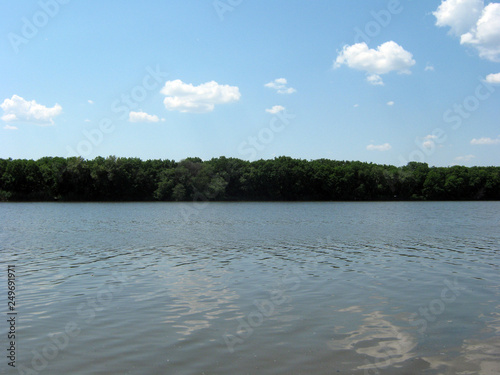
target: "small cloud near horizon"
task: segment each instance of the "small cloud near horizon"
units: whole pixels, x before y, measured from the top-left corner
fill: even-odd
[[[484,137],[476,139],[477,138],[472,139],[470,143],[473,145],[493,145],[500,144],[500,136],[499,136],[495,139],[493,139],[488,137]]]
[[[393,148],[392,147],[389,143],[385,143],[381,145],[377,145],[371,144],[366,147],[366,149],[369,151],[379,151],[381,152],[388,151]]]
[[[477,156],[473,155],[467,155],[463,156],[459,156],[454,159],[456,161],[469,161],[475,158]]]

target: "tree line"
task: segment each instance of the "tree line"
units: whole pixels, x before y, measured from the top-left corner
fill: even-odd
[[[500,200],[500,167],[429,167],[426,163],[412,162],[402,167],[354,161],[338,161],[326,159],[305,160],[282,156],[271,160],[246,161],[235,158],[220,157],[205,161],[198,158],[188,158],[178,162],[171,160],[145,160],[110,156],[87,160],[80,157],[45,157],[37,160],[15,159],[0,159],[0,201],[259,201],[358,201],[381,200]]]

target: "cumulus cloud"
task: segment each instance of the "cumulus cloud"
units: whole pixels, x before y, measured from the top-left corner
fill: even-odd
[[[429,139],[427,140],[425,140],[422,144],[423,147],[427,149],[433,149],[435,146],[435,142],[433,140]]]
[[[132,122],[158,122],[160,121],[159,117],[155,115],[151,115],[145,112],[140,111],[136,112],[132,111],[129,114],[129,121]]]
[[[285,110],[285,107],[284,107],[280,105],[276,105],[269,109],[264,110],[268,113],[275,114],[276,114]]]
[[[6,98],[0,106],[3,110],[4,114],[1,118],[3,121],[10,122],[20,121],[36,123],[40,125],[50,125],[54,123],[52,119],[62,112],[62,107],[56,103],[54,107],[47,107],[38,103],[34,100],[28,101],[17,95],[13,95],[11,99]]]
[[[276,90],[278,94],[291,94],[296,92],[296,89],[287,86],[287,79],[283,78],[279,78],[272,81],[270,82],[265,84],[265,87],[271,88]]]
[[[377,74],[369,74],[371,75],[367,75],[367,80],[370,84],[375,85],[384,85],[382,78]]]
[[[476,26],[467,33],[461,35],[461,44],[471,44],[478,50],[480,57],[487,59],[491,61],[500,62],[500,3],[491,3],[484,8],[482,16],[477,22]]]
[[[486,137],[484,137],[477,139],[476,138],[472,139],[470,143],[473,145],[493,145],[500,144],[500,135],[498,138],[494,139]]]
[[[181,80],[175,80],[173,81],[167,81],[160,92],[166,96],[163,102],[167,110],[185,112],[204,113],[213,111],[216,104],[223,104],[238,101],[241,95],[237,86],[221,85],[214,81],[207,82],[196,86],[182,82]]]
[[[394,101],[390,101],[386,103],[388,106],[392,106],[396,103]]]
[[[393,71],[409,74],[411,67],[416,64],[412,54],[392,40],[379,46],[375,49],[370,49],[366,43],[357,43],[350,46],[346,45],[338,55],[334,64],[334,68],[338,68],[345,64],[350,68],[360,70],[366,72],[368,82],[375,85],[382,85],[383,81],[380,75],[389,73]]]
[[[459,36],[470,30],[474,26],[481,15],[484,5],[484,0],[446,0],[441,3],[437,10],[432,13],[436,18],[436,25],[440,27],[448,26],[454,35]]]
[[[491,3],[485,6],[483,0],[444,0],[433,14],[436,18],[436,26],[449,26],[452,34],[460,37],[460,43],[466,45],[471,45],[477,49],[480,57],[492,61],[500,62],[500,3]]]
[[[378,145],[371,144],[366,147],[366,149],[369,151],[381,151],[381,152],[390,150],[393,147],[388,143],[384,143],[386,144]]]
[[[422,148],[423,147],[426,149],[433,149],[436,147],[436,143],[435,141],[438,137],[437,135],[432,134],[428,135],[427,135],[421,139],[423,140],[422,144]]]
[[[94,104],[94,101],[89,99],[88,102],[90,104]]]
[[[15,126],[11,126],[13,125],[6,124],[3,128],[6,130],[17,130],[19,129]]]
[[[495,73],[497,74],[491,74],[487,75],[485,81],[492,84],[500,84],[500,73]]]
[[[434,66],[433,66],[429,64],[427,64],[424,70],[427,71],[433,71],[435,70]]]

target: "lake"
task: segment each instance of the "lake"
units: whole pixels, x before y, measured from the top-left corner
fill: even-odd
[[[0,341],[3,354],[8,350],[7,267],[14,264],[16,279],[16,369],[9,366],[4,354],[0,365],[5,374],[95,375],[100,374],[480,374],[500,374],[500,202],[369,202],[357,203],[0,203],[0,314]]]

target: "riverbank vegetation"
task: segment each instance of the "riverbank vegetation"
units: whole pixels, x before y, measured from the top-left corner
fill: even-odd
[[[0,159],[0,201],[207,201],[255,201],[259,200],[280,201],[310,201],[427,200],[500,200],[500,167],[429,167],[426,163],[412,162],[402,167],[353,161],[338,161],[323,159],[309,161],[287,157],[280,157],[270,160],[247,161],[234,158],[219,157],[206,161],[196,158],[189,158],[178,162],[171,160],[145,160],[110,156],[88,160],[78,157],[45,157],[38,160],[14,159]]]

